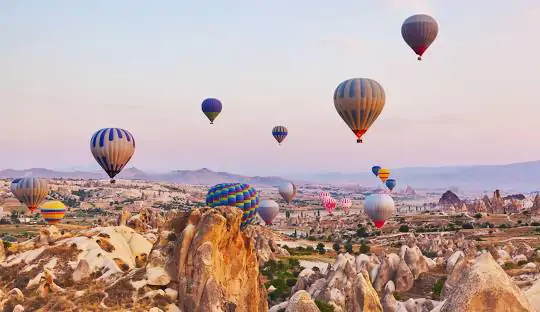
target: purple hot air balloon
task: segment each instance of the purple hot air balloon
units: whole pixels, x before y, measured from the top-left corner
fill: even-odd
[[[218,99],[212,98],[206,98],[202,103],[202,110],[203,112],[207,117],[210,121],[210,124],[213,124],[213,122],[217,117],[220,113],[222,109],[222,103]]]
[[[424,53],[434,41],[438,33],[438,25],[435,19],[428,15],[424,14],[418,14],[409,17],[404,22],[401,29],[402,36],[405,41],[418,56],[418,60],[420,61]]]

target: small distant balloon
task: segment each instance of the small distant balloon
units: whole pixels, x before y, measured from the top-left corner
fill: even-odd
[[[39,206],[41,215],[44,219],[49,225],[57,224],[59,222],[63,219],[65,215],[66,207],[62,202],[54,200],[56,201],[48,201]]]
[[[408,17],[404,22],[401,28],[402,37],[410,47],[417,55],[420,62],[424,53],[434,41],[436,39],[438,32],[438,24],[435,19],[428,15],[424,14],[419,14]]]
[[[18,182],[16,192],[18,197],[20,197],[20,201],[27,206],[30,212],[34,212],[38,207],[45,199],[49,192],[49,186],[47,181],[43,179],[31,177],[26,177],[28,178],[23,178]]]
[[[392,191],[396,185],[396,180],[391,178],[386,180],[385,184],[390,191]]]
[[[294,198],[296,196],[297,190],[296,186],[291,182],[288,182],[288,181],[281,184],[278,189],[279,193],[287,204],[291,204],[290,203]]]
[[[275,139],[279,144],[280,146],[283,141],[284,141],[288,134],[288,129],[284,126],[275,126],[272,130],[272,134]]]
[[[379,166],[373,166],[372,169],[373,174],[376,176],[378,176],[379,170],[382,168]]]
[[[272,200],[262,200],[259,205],[258,213],[259,215],[267,225],[272,225],[272,222],[279,213],[279,207],[278,203]]]
[[[202,110],[203,112],[210,121],[210,124],[213,124],[214,121],[218,116],[222,110],[222,104],[220,100],[213,98],[206,98],[202,103]]]
[[[374,223],[376,228],[380,228],[385,224],[386,220],[394,215],[396,211],[394,201],[390,195],[386,194],[371,194],[366,197],[364,203],[364,211],[367,215]]]
[[[111,183],[115,183],[114,177],[121,172],[133,156],[135,149],[135,139],[129,131],[119,128],[103,128],[94,133],[90,141],[90,145],[91,151],[95,159],[111,179]]]
[[[362,137],[372,125],[381,113],[385,104],[385,92],[383,88],[377,81],[366,78],[356,78],[346,80],[340,83],[335,90],[334,95],[334,102],[335,108],[340,116],[357,138],[357,143],[362,143]]]
[[[378,173],[378,176],[380,180],[381,180],[384,184],[389,177],[390,175],[390,170],[385,168],[381,168]]]
[[[343,209],[345,213],[348,213],[350,208],[352,207],[352,203],[351,199],[347,198],[344,198],[340,200],[340,205],[342,209]]]
[[[323,206],[328,213],[331,214],[332,214],[337,205],[337,201],[334,198],[330,197],[325,197],[323,201]]]

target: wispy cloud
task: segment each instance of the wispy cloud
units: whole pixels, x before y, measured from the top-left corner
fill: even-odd
[[[432,5],[428,4],[428,0],[384,0],[381,2],[395,9],[405,10],[417,13],[423,13],[432,14],[434,13],[434,9]]]

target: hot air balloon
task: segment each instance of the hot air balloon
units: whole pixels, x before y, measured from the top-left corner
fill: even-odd
[[[202,103],[202,110],[203,112],[207,117],[210,121],[210,124],[213,124],[214,120],[215,120],[222,110],[222,103],[218,99],[212,98],[206,98]]]
[[[383,183],[385,183],[388,178],[389,178],[390,174],[390,170],[385,168],[381,168],[378,173],[378,176]]]
[[[248,184],[238,183],[221,183],[223,184],[218,184],[209,189],[206,199],[206,204],[211,207],[226,206],[233,206],[237,207],[243,211],[241,226],[242,228],[253,222],[256,213],[259,207],[259,196],[257,191],[253,187]]]
[[[347,198],[344,198],[340,200],[340,205],[342,209],[343,209],[345,213],[348,213],[349,210],[352,206],[352,202],[351,200]]]
[[[279,204],[272,200],[262,200],[259,205],[258,212],[259,215],[267,225],[272,225],[272,222],[275,217],[279,214]]]
[[[334,93],[334,104],[337,111],[343,120],[357,137],[357,143],[362,143],[362,137],[368,130],[383,110],[385,103],[385,92],[382,86],[374,80],[366,78],[355,78],[344,81],[338,85]]]
[[[10,185],[10,190],[13,195],[18,199],[20,200],[17,196],[17,192],[18,182],[21,181],[21,178],[15,178],[17,179],[13,179]]]
[[[387,179],[385,183],[385,184],[390,191],[392,191],[396,185],[396,180],[394,179]]]
[[[90,144],[91,152],[98,163],[105,171],[111,179],[111,183],[115,183],[114,177],[121,171],[133,156],[135,149],[135,140],[131,133],[126,130],[118,128],[104,128],[99,130],[91,137]]]
[[[336,208],[337,202],[334,198],[330,197],[326,197],[323,201],[323,207],[327,210],[330,215],[332,215],[334,209]]]
[[[30,177],[26,178],[22,178],[18,183],[16,191],[17,196],[20,197],[20,201],[26,205],[31,212],[34,212],[42,201],[43,201],[49,192],[49,188],[47,180]]]
[[[424,14],[418,14],[409,17],[404,22],[401,29],[402,36],[405,41],[418,56],[418,61],[422,60],[422,56],[424,53],[433,42],[437,36],[438,32],[438,25],[435,19],[428,15]]]
[[[291,204],[290,203],[294,198],[296,196],[297,190],[296,186],[291,182],[285,182],[280,185],[278,191],[279,189],[279,193],[287,204]]]
[[[288,132],[288,129],[284,126],[275,126],[272,130],[272,134],[276,140],[279,144],[280,146],[287,136]]]
[[[66,209],[65,205],[62,202],[54,200],[56,201],[48,201],[39,206],[40,210],[42,216],[47,223],[51,225],[55,224],[61,221],[64,217]]]
[[[378,176],[379,170],[382,168],[379,166],[373,166],[372,169],[373,174],[376,176]]]
[[[324,198],[329,197],[332,195],[328,192],[322,191],[319,194],[319,199],[322,201]]]
[[[375,224],[376,228],[380,228],[385,224],[386,220],[395,214],[395,206],[394,201],[390,195],[386,194],[371,194],[366,197],[364,203],[364,210],[367,215]]]

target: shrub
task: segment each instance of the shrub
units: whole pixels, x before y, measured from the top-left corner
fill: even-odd
[[[528,261],[526,260],[521,260],[519,261],[518,262],[518,266],[522,266],[528,263]]]
[[[318,243],[317,248],[316,246],[316,250],[320,253],[318,254],[324,254],[326,252],[325,245],[322,243]]]
[[[504,269],[507,270],[508,270],[516,268],[516,265],[514,263],[510,262],[506,262],[503,266]]]
[[[315,300],[315,304],[316,304],[320,311],[321,312],[333,312],[335,311],[333,306],[325,302],[317,300]]]
[[[177,237],[175,233],[174,232],[170,232],[172,233],[169,233],[167,238],[169,242],[170,241],[176,241]]]
[[[474,227],[475,226],[471,223],[466,223],[464,224],[463,225],[463,229],[473,229]]]
[[[540,222],[537,222],[535,221],[530,224],[533,226],[540,226]]]
[[[422,254],[427,257],[429,258],[433,258],[437,257],[437,253],[434,251],[422,251]]]
[[[296,285],[297,279],[295,278],[291,278],[286,280],[286,284],[288,287],[292,287]]]
[[[352,243],[348,242],[346,243],[345,243],[344,247],[345,249],[348,253],[352,253],[353,249],[353,247]]]
[[[478,219],[482,218],[482,214],[481,213],[477,213],[473,216],[477,219]]]
[[[335,243],[333,244],[333,248],[338,254],[341,249],[341,247],[339,243]]]
[[[500,229],[504,228],[508,228],[508,225],[506,224],[502,224],[498,226],[500,227],[498,228],[502,228]]]
[[[396,300],[401,301],[402,299],[401,295],[399,293],[395,292],[394,291],[393,295]]]
[[[320,268],[316,267],[318,266],[313,266],[312,269],[314,272],[320,272]]]
[[[300,264],[298,259],[290,258],[288,260],[290,266],[293,267],[300,267]]]
[[[399,228],[399,232],[406,233],[404,232],[409,232],[409,226],[405,225],[401,225]]]
[[[5,249],[7,249],[11,247],[12,243],[8,241],[3,241],[4,250]]]
[[[360,246],[360,253],[367,254],[370,252],[370,246],[366,244],[363,242]]]
[[[441,295],[446,279],[445,277],[441,278],[433,285],[432,290],[432,299],[436,300],[440,300],[441,299]]]
[[[518,220],[517,223],[517,224],[521,225],[522,224],[522,220]]]

